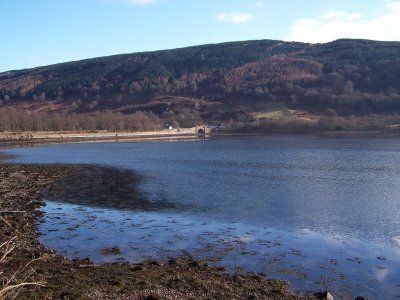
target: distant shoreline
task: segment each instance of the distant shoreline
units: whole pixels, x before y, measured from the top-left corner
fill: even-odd
[[[14,158],[15,156],[0,152],[0,160],[5,160]]]
[[[286,135],[303,135],[333,137],[373,137],[400,136],[400,130],[389,129],[373,130],[349,130],[327,131],[314,131],[272,130],[262,130],[240,129],[217,131],[210,131],[206,130],[206,134],[198,133],[196,127],[180,129],[136,132],[83,131],[35,132],[0,132],[0,147],[10,147],[22,145],[39,144],[71,143],[92,142],[144,141],[153,140],[161,141],[174,139],[178,140],[183,139],[194,139],[208,137],[239,136]],[[6,159],[12,157],[6,157],[5,154],[1,154],[0,159]]]
[[[94,132],[86,131],[71,131],[49,132],[6,132],[0,133],[0,146],[9,146],[29,144],[67,143],[86,142],[116,141],[123,140],[144,140],[159,139],[182,138],[195,138],[200,135],[196,133],[195,128],[191,128],[187,129],[179,129],[154,131],[138,132],[118,132],[98,131]]]

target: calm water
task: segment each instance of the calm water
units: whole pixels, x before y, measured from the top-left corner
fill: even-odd
[[[270,277],[289,279],[294,290],[332,290],[337,297],[364,295],[372,299],[392,299],[400,296],[400,140],[396,138],[329,138],[306,136],[260,136],[223,138],[201,141],[171,142],[132,142],[55,145],[11,149],[6,152],[18,155],[16,162],[61,163],[92,163],[136,171],[142,178],[139,188],[145,200],[153,204],[151,209],[141,209],[134,205],[117,209],[112,201],[99,200],[93,191],[93,205],[76,199],[66,203],[61,199],[49,199],[44,210],[47,214],[40,226],[44,243],[71,257],[89,257],[99,262],[118,260],[140,261],[145,258],[164,258],[176,255],[184,255],[207,259],[216,264],[226,266],[228,271],[242,270],[267,272]],[[101,248],[117,246],[122,250],[120,255],[113,256],[101,254]]]

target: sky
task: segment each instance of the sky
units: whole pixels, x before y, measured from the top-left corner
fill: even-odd
[[[316,43],[328,42],[340,38],[358,38],[393,41],[400,41],[400,0],[201,0],[0,0],[0,55],[0,72],[95,57],[126,53],[177,48],[196,45],[234,41],[262,39],[270,39]]]

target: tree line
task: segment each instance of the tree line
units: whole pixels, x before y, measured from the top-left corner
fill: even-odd
[[[109,111],[92,113],[78,114],[73,113],[66,115],[61,113],[33,112],[6,107],[7,108],[0,108],[0,131],[67,131],[82,130],[93,131],[97,130],[120,131],[150,131],[159,130],[164,127],[164,121],[152,112],[144,112],[140,111],[127,115],[121,113],[117,113]]]

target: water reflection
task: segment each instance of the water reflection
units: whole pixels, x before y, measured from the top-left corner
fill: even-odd
[[[271,277],[291,280],[293,290],[312,291],[328,289],[340,298],[346,299],[353,295],[367,295],[372,298],[389,299],[395,297],[398,293],[400,259],[393,248],[374,243],[338,236],[331,236],[308,229],[296,231],[284,231],[278,228],[264,226],[260,227],[241,223],[226,223],[199,217],[191,214],[173,213],[158,211],[144,211],[140,212],[88,207],[63,203],[49,202],[43,209],[45,213],[45,221],[38,226],[41,233],[40,240],[47,245],[70,257],[89,257],[97,262],[108,262],[124,260],[139,262],[145,259],[163,259],[182,255],[197,259],[204,259],[214,264],[225,266],[230,273],[243,270],[267,273]],[[103,253],[101,249],[116,247],[120,248],[120,253],[113,255]]]
[[[59,202],[78,204],[93,207],[105,207],[118,209],[149,210],[175,208],[174,204],[169,202],[164,198],[151,201],[147,199],[143,191],[139,190],[138,186],[142,178],[133,171],[123,170],[110,167],[105,167],[93,165],[86,165],[84,166],[77,166],[75,171],[61,180],[54,189],[47,191],[44,196],[49,200],[55,200]]]

